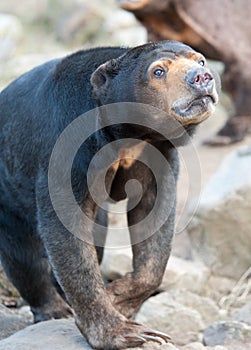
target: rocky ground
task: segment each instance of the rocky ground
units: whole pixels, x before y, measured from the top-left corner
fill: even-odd
[[[203,140],[209,138],[223,123],[231,111],[231,101],[223,94],[215,115],[202,125],[192,145],[180,149],[181,163],[181,173],[179,181],[177,219],[177,232],[172,253],[162,284],[157,293],[146,301],[137,316],[138,321],[171,335],[173,344],[161,345],[150,343],[145,345],[144,349],[179,350],[247,350],[251,349],[251,270],[250,266],[251,240],[251,184],[250,180],[251,166],[251,137],[246,138],[243,142],[231,146],[210,148],[202,144]],[[142,43],[146,38],[144,29],[139,26],[132,16],[118,9],[115,1],[92,1],[91,5],[86,1],[55,0],[23,1],[8,0],[0,5],[0,89],[18,75],[36,65],[52,57],[58,56],[82,46],[113,44],[134,45]],[[77,350],[90,348],[78,331],[72,320],[54,320],[33,325],[29,308],[20,301],[17,292],[7,279],[0,266],[0,346],[0,350],[63,349]],[[103,275],[109,280],[113,280],[131,270],[131,250],[125,247],[109,248],[117,244],[115,236],[109,235],[102,268]],[[110,226],[121,225],[126,218],[114,214],[110,216]]]

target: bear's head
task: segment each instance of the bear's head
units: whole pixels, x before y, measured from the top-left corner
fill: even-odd
[[[220,80],[219,75],[215,71],[208,67],[206,60],[203,55],[195,51],[188,46],[178,42],[172,41],[162,41],[164,42],[150,43],[129,50],[117,59],[113,59],[103,64],[92,74],[91,81],[93,88],[95,98],[99,105],[121,102],[134,102],[148,104],[166,112],[168,116],[176,120],[184,126],[191,125],[197,125],[211,115],[217,102],[220,91]]]

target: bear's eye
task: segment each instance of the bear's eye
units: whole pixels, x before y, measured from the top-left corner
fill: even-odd
[[[162,78],[164,77],[166,73],[165,69],[159,67],[157,68],[153,71],[153,74],[156,79],[157,78]]]
[[[201,66],[205,66],[205,60],[204,59],[200,59],[198,62]]]

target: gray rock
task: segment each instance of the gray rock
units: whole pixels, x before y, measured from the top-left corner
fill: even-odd
[[[5,338],[22,329],[26,327],[30,324],[31,324],[31,319],[28,317],[23,317],[23,315],[19,314],[16,313],[12,311],[0,304],[0,339],[1,339]]]
[[[0,350],[34,350],[32,349],[45,350],[51,349],[56,350],[90,350],[92,349],[87,343],[75,325],[73,320],[54,320],[43,322],[30,326],[23,330],[18,332],[10,337],[0,341]],[[144,347],[137,348],[134,350],[152,350],[156,349],[163,350],[178,350],[173,344],[164,344],[161,346],[151,342],[144,345]]]
[[[216,323],[207,328],[204,332],[203,340],[205,345],[210,346],[222,345],[241,346],[246,350],[251,349],[251,327],[243,323],[239,322],[229,321],[224,322]]]
[[[239,279],[242,274],[249,268],[250,264],[251,238],[251,180],[250,176],[251,170],[251,151],[250,147],[242,147],[231,153],[225,158],[217,173],[211,179],[202,194],[198,210],[196,214],[188,227],[188,231],[194,248],[194,255],[205,263],[212,271],[216,275]]]
[[[249,303],[245,305],[235,313],[234,314],[232,317],[233,320],[246,323],[247,324],[250,326],[251,326],[251,303]]]
[[[175,299],[174,294],[165,292],[150,298],[143,304],[136,318],[136,321],[148,325],[154,329],[170,334],[174,343],[174,344],[183,345],[193,341],[197,341],[199,336],[198,333],[204,329],[204,324],[200,314],[195,310],[178,303]]]
[[[175,301],[193,310],[196,310],[200,315],[202,319],[204,324],[207,326],[218,320],[220,320],[220,310],[216,304],[213,300],[207,297],[200,296],[198,295],[185,290],[180,290],[182,291],[177,291],[174,295],[174,297]]]
[[[218,300],[222,298],[222,296],[230,294],[236,284],[236,280],[227,278],[226,277],[218,276],[211,275],[208,280],[204,287],[203,294],[205,296],[210,296],[208,297],[215,299],[213,300]]]
[[[208,279],[210,275],[210,271],[203,263],[186,260],[173,256],[171,256],[168,263],[166,271],[164,275],[162,283],[160,289],[166,291],[172,289],[178,290],[185,289],[193,292],[200,293],[204,288],[205,284]]]
[[[10,337],[0,341],[0,350],[31,350],[35,349],[42,350],[46,350],[50,349],[57,350],[61,350],[65,349],[70,350],[91,350],[91,347],[87,343],[80,333],[72,320],[53,320],[39,323],[28,327],[23,330],[18,332]]]

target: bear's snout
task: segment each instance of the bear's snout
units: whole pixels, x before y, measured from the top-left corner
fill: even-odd
[[[186,80],[187,84],[203,94],[210,94],[213,92],[214,84],[214,79],[209,70],[201,68],[202,69],[195,68],[191,68],[188,72],[185,77],[185,82]]]

